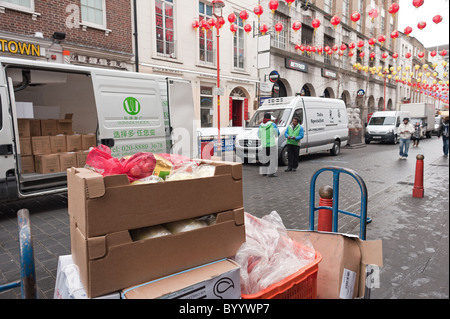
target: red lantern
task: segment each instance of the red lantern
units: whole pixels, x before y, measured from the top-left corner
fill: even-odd
[[[370,59],[373,61],[376,55],[375,52],[371,52],[373,53],[370,53]]]
[[[357,46],[360,48],[364,47],[365,44],[364,41],[363,42],[362,40],[358,42]]]
[[[378,16],[378,10],[376,8],[372,8],[369,12],[369,15],[372,19],[372,24],[374,21]]]
[[[424,3],[424,0],[413,0],[413,6],[417,8],[421,7]]]
[[[397,31],[393,31],[390,36],[392,39],[397,39],[399,36],[399,32]]]
[[[268,31],[268,26],[266,24],[262,24],[260,27],[260,31],[262,35],[265,35]]]
[[[210,28],[214,28],[212,27],[216,26],[216,20],[213,18],[211,18],[207,20],[208,25],[209,23]]]
[[[344,44],[342,44],[340,48],[342,50],[340,51],[345,51],[347,48],[348,47]]]
[[[409,52],[405,54],[405,56],[407,59],[411,58],[411,52],[410,54]]]
[[[444,57],[446,56],[448,52],[446,50],[442,50],[440,53],[441,56]]]
[[[362,59],[365,57],[365,53],[363,52],[362,53],[361,51],[360,56]]]
[[[341,18],[338,16],[336,15],[332,17],[330,21],[331,23],[334,27],[336,30],[337,26],[341,23]]]
[[[427,26],[427,23],[423,21],[422,21],[418,23],[418,27],[421,31],[422,30]]]
[[[299,31],[301,29],[302,25],[301,23],[297,21],[298,22],[294,22],[292,27],[295,32]]]
[[[348,54],[349,57],[353,57],[354,56],[354,52],[352,51],[351,50]]]
[[[264,12],[264,10],[262,6],[261,5],[257,5],[254,9],[255,16],[256,14],[258,17],[259,19],[260,17]]]
[[[200,27],[200,22],[196,20],[192,23],[192,28],[196,30]]]
[[[399,56],[399,54],[397,53],[395,53],[391,56],[395,59],[397,59]]]
[[[425,54],[424,52],[420,52],[418,55],[419,58],[424,58]]]
[[[368,40],[369,45],[374,46],[376,42],[377,41],[373,38],[372,38]]]
[[[331,48],[329,46],[325,46],[324,48],[324,52],[329,53],[327,52],[331,51]]]
[[[321,55],[323,52],[323,48],[324,47],[320,46],[317,48],[317,52]]]
[[[319,19],[315,19],[312,21],[312,25],[314,29],[318,29],[321,25],[321,23]]]
[[[225,23],[225,19],[223,17],[219,17],[217,21],[217,23],[216,27],[218,26],[219,29],[222,28]]]
[[[269,9],[272,11],[273,15],[278,8],[279,4],[278,0],[271,0],[269,3]]]
[[[244,31],[248,34],[252,31],[252,26],[250,24],[246,24],[244,27]]]
[[[408,36],[410,36],[411,32],[412,34],[413,29],[409,26],[405,28],[404,33]]]
[[[433,57],[435,57],[437,54],[437,52],[435,51],[433,51],[429,54]]]
[[[351,50],[355,49],[356,46],[355,43],[351,42],[348,46],[349,49]]]
[[[378,37],[378,41],[382,44],[386,41],[386,37],[383,35],[381,35]]]
[[[382,56],[383,60],[384,59],[388,58],[388,53],[383,53]]]
[[[238,30],[238,26],[235,24],[231,24],[230,29],[231,33],[232,31],[234,35]]]
[[[334,45],[332,48],[333,51],[336,52],[340,49],[339,48],[337,45]]]
[[[295,45],[295,50],[300,50],[300,45],[298,44]]]
[[[296,0],[286,0],[286,2],[287,2],[289,7],[291,7],[292,3],[296,2],[294,1]]]
[[[300,51],[304,52],[306,49],[307,48],[303,45],[300,45]]]
[[[400,7],[399,4],[395,3],[393,3],[389,8],[388,12],[393,16],[398,12]]]
[[[232,24],[236,22],[236,15],[233,13],[231,13],[228,17],[228,21]]]
[[[279,34],[283,29],[283,24],[281,23],[277,23],[275,26],[275,31]]]
[[[359,12],[355,12],[351,15],[350,19],[354,22],[352,23],[357,23],[360,19],[361,18],[361,14]]]
[[[240,17],[243,21],[245,24],[245,22],[249,17],[249,15],[247,11],[245,10],[243,10],[242,12],[241,10]]]
[[[203,30],[205,31],[210,30],[210,26],[208,22],[204,19],[202,21],[201,19],[200,25],[202,29]]]
[[[433,17],[433,22],[436,24],[438,24],[442,22],[443,21],[443,17],[441,15],[437,15]]]

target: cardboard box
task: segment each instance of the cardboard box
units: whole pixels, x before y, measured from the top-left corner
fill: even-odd
[[[79,277],[78,268],[74,263],[71,254],[66,256],[60,256],[58,259],[58,264],[56,282],[54,292],[54,299],[89,299],[86,293]],[[97,299],[121,299],[121,296],[119,292],[114,293],[96,298]]]
[[[350,235],[333,233],[327,233],[300,231],[290,231],[289,235],[294,241],[301,242],[308,238],[315,250],[320,252],[322,256],[322,260],[319,266],[317,282],[317,299],[345,299],[364,298],[366,291],[366,270],[369,265],[383,266],[382,247],[382,241],[362,241],[358,237]]]
[[[52,154],[48,155],[40,155],[34,156],[35,158],[35,165],[36,173],[43,174],[45,174],[61,172],[60,161],[60,159],[59,154]]]
[[[67,152],[67,147],[66,136],[62,135],[57,135],[59,136],[50,136],[50,141],[51,153],[62,153]]]
[[[225,259],[208,264],[150,282],[126,289],[122,293],[123,299],[224,299],[241,299],[240,274],[240,268],[238,264],[231,260]]]
[[[31,138],[33,155],[42,155],[51,154],[50,137],[48,136],[44,136],[40,137],[33,137]]]
[[[33,156],[21,156],[21,172],[22,174],[26,174],[35,173],[35,167],[34,160]]]
[[[29,120],[30,124],[30,134],[32,137],[35,136],[42,136],[41,127],[41,120],[35,119],[31,119]]]
[[[18,128],[19,138],[25,137],[29,137],[31,136],[30,125],[30,120],[28,119],[17,119]]]
[[[57,130],[58,134],[69,135],[73,135],[73,129],[72,124],[73,114],[66,114],[65,117],[65,119],[61,119],[57,120]]]
[[[82,234],[87,238],[105,235],[111,233],[167,223],[173,221],[199,217],[243,207],[242,164],[236,163],[202,161],[203,163],[214,165],[216,169],[213,177],[189,180],[131,186],[126,175],[103,176],[90,170],[79,168],[68,171],[68,201],[69,212],[75,219]]]
[[[95,134],[83,134],[82,137],[82,150],[88,150],[92,147],[96,147],[97,145],[97,138]]]
[[[54,136],[58,135],[57,122],[57,120],[41,120],[41,135],[44,136]]]
[[[68,135],[66,136],[67,150],[69,152],[75,152],[82,151],[82,136],[77,134],[75,135]]]
[[[89,151],[81,151],[76,153],[77,155],[77,168],[84,168],[86,165],[87,158],[89,153]]]
[[[77,165],[77,154],[73,152],[68,152],[64,153],[60,153],[59,155],[60,159],[60,167],[61,171],[65,172],[67,169],[78,166]]]
[[[22,137],[19,139],[20,147],[20,151],[22,156],[29,156],[33,155],[31,139],[31,137]]]
[[[93,298],[130,287],[199,266],[211,262],[234,256],[245,240],[244,209],[238,209],[217,214],[216,223],[206,227],[182,233],[178,233],[162,237],[143,240],[133,242],[129,230],[121,231],[102,236],[86,238],[71,214],[70,219],[72,256],[79,269],[80,278],[89,297]],[[169,217],[173,220],[181,220],[179,215],[184,215],[182,211],[174,211]],[[128,212],[136,212],[130,208]],[[127,197],[122,196],[122,201]]]

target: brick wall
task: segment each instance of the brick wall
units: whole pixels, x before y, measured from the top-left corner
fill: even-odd
[[[51,38],[54,32],[66,32],[66,43],[79,44],[85,46],[99,48],[126,53],[132,53],[132,33],[131,0],[106,0],[106,19],[107,23],[106,28],[112,30],[107,37],[104,31],[88,27],[84,32],[81,27],[77,28],[72,27],[74,20],[70,18],[74,15],[73,11],[66,12],[66,8],[70,5],[76,5],[80,6],[80,0],[35,0],[35,12],[41,14],[34,21],[31,14],[13,10],[6,8],[5,13],[0,13],[0,30],[20,35],[32,36],[37,32],[42,32],[45,38]],[[68,19],[70,24],[66,23]]]

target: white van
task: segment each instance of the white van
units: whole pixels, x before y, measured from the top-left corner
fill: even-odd
[[[280,165],[287,165],[287,160],[286,139],[284,135],[293,118],[298,117],[305,132],[304,138],[301,142],[300,149],[300,156],[317,152],[328,151],[334,156],[339,155],[342,147],[347,145],[349,136],[348,119],[347,111],[345,103],[341,100],[310,97],[303,97],[298,96],[294,97],[273,98],[266,100],[259,110],[256,112],[245,130],[236,137],[236,156],[244,162],[258,162],[258,152],[262,151],[262,147],[258,135],[258,129],[266,113],[270,113],[275,123],[280,128],[280,136],[278,139],[278,146]]]
[[[33,171],[33,166],[36,156],[30,149],[30,141],[45,130],[37,128],[32,134],[23,128],[24,118],[37,125],[44,120],[52,120],[64,119],[66,115],[72,118],[72,129],[75,135],[95,135],[96,144],[103,144],[111,148],[113,156],[118,158],[140,152],[174,153],[191,157],[198,157],[197,142],[191,137],[196,137],[194,105],[191,83],[180,79],[117,70],[33,61],[22,59],[0,58],[0,201],[11,200],[59,192],[67,190],[66,174],[64,170],[47,173]],[[24,170],[25,160],[28,169]],[[70,133],[71,138],[78,138]]]
[[[365,142],[366,144],[370,144],[371,141],[377,141],[386,142],[394,144],[397,144],[399,140],[398,128],[403,121],[404,118],[410,118],[410,113],[405,111],[381,111],[379,112],[375,112],[372,116],[366,127]]]

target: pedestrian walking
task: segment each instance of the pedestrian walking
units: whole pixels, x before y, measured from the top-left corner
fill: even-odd
[[[444,156],[448,158],[449,152],[449,118],[450,120],[449,116],[446,116],[441,124],[440,129],[438,135],[439,138],[442,137],[443,143],[443,148]]]
[[[304,128],[300,125],[300,121],[297,117],[293,119],[292,123],[285,132],[285,136],[287,140],[286,144],[288,156],[288,167],[285,172],[296,171],[299,165],[300,145],[301,141],[304,137]]]
[[[272,121],[272,117],[270,113],[265,113],[263,121],[259,128],[258,136],[261,140],[262,149],[262,153],[260,157],[262,165],[260,168],[260,174],[264,176],[277,177],[276,173],[278,169],[278,154],[277,139],[280,134],[279,129],[276,124]]]
[[[421,134],[422,131],[421,126],[419,122],[416,122],[414,126],[415,131],[414,132],[412,136],[413,146],[417,148],[418,147],[420,142]]]
[[[405,161],[408,157],[409,149],[411,141],[411,138],[415,131],[415,129],[413,125],[409,122],[409,118],[404,118],[403,122],[399,127],[398,129],[400,141],[400,159]]]

